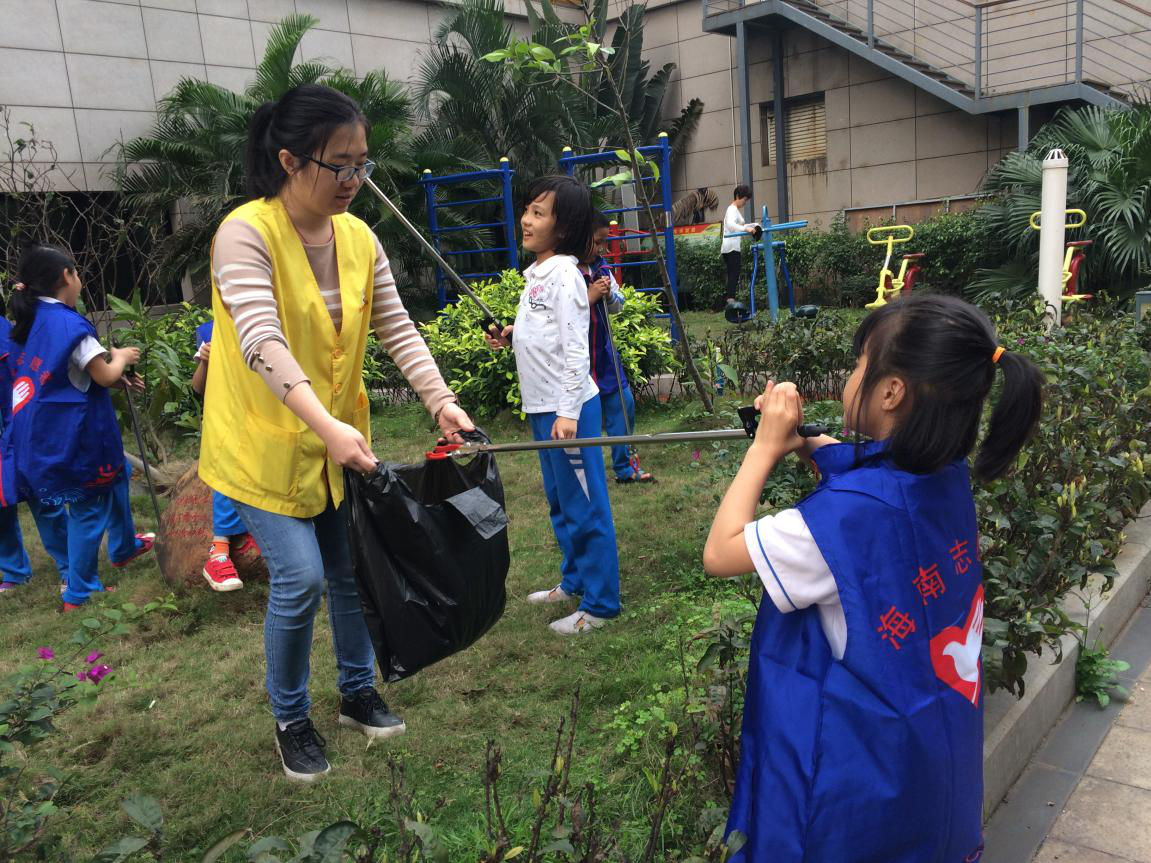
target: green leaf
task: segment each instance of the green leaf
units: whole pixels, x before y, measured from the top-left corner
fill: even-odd
[[[123,863],[148,846],[151,840],[149,837],[132,836],[122,838],[117,842],[103,849],[96,858],[96,863]]]
[[[488,53],[482,56],[481,60],[494,63],[502,62],[508,59],[511,55],[509,51],[505,49],[500,49]]]
[[[159,803],[155,798],[145,795],[137,795],[123,801],[120,806],[131,819],[145,829],[157,834],[162,830],[164,822],[163,813]]]
[[[348,821],[339,821],[328,826],[321,831],[314,841],[310,863],[341,863],[348,843],[361,830],[355,823]]]
[[[632,156],[627,150],[621,149],[616,149],[613,154],[622,162],[629,164],[632,162]]]
[[[533,44],[530,49],[533,57],[540,60],[552,61],[556,59],[556,56],[554,52],[546,46],[537,44]]]

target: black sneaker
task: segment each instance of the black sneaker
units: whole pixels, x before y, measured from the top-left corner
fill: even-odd
[[[326,742],[315,729],[310,719],[306,718],[289,723],[283,730],[276,724],[276,743],[285,774],[291,779],[304,782],[312,782],[330,771],[330,765],[325,755],[324,748]]]
[[[381,738],[399,735],[406,731],[406,725],[400,717],[390,712],[385,702],[374,688],[367,687],[350,696],[342,697],[338,721],[340,725],[357,729],[370,738]]]

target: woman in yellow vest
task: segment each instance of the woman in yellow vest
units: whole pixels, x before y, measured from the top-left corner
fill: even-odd
[[[368,121],[352,99],[324,85],[302,85],[258,109],[250,126],[245,160],[248,201],[227,216],[214,237],[211,264],[215,328],[207,386],[199,473],[208,486],[232,499],[246,527],[257,541],[270,570],[270,597],[265,622],[266,684],[277,724],[275,738],[286,775],[307,782],[329,771],[322,738],[309,719],[308,675],[313,621],[325,588],[339,674],[341,705],[338,722],[375,738],[404,732],[404,721],[390,712],[374,687],[374,657],[354,580],[343,509],[343,468],[370,472],[378,462],[369,445],[369,403],[361,376],[367,336],[373,329],[446,435],[474,427],[444,382],[426,346],[400,302],[386,257],[371,228],[346,210],[374,164],[368,160]]]

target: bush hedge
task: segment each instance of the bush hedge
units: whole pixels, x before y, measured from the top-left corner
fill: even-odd
[[[885,249],[868,244],[865,233],[850,232],[842,216],[835,219],[827,231],[808,229],[780,234],[786,242],[786,258],[799,304],[811,303],[831,307],[861,307],[874,297]],[[905,250],[896,246],[897,255],[904,252],[924,252],[921,288],[961,295],[980,268],[996,266],[1001,262],[986,240],[986,227],[973,213],[938,215],[915,226],[915,237]],[[677,269],[687,308],[721,310],[725,299],[725,269],[719,251],[719,239],[716,235],[688,236],[676,238]],[[747,282],[750,276],[750,240],[744,241],[741,301],[746,301]],[[765,303],[763,274],[757,276],[757,301]],[[788,303],[784,286],[780,284],[780,304]],[[898,256],[891,269],[898,271]]]
[[[513,355],[510,350],[492,351],[485,342],[481,324],[482,314],[476,305],[465,301],[447,307],[434,319],[421,325],[423,335],[449,385],[475,416],[490,416],[510,407],[519,411],[520,393]],[[660,310],[660,300],[652,294],[640,293],[625,285],[625,305],[621,313],[611,316],[612,331],[627,378],[637,384],[656,374],[672,369],[676,364],[668,330],[649,318]],[[524,281],[519,273],[508,270],[496,281],[477,286],[475,290],[500,320],[509,323],[514,320]]]

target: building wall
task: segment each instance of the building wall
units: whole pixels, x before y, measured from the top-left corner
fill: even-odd
[[[824,93],[827,143],[826,164],[789,165],[788,187],[791,217],[825,224],[844,208],[888,206],[895,203],[967,195],[977,191],[987,170],[1016,145],[1015,116],[970,116],[801,28],[785,30],[785,98]],[[742,170],[736,41],[729,37],[703,33],[700,3],[665,4],[650,10],[645,31],[645,56],[655,65],[674,61],[680,66],[666,104],[675,111],[694,96],[705,101],[705,111],[699,128],[673,178],[677,197],[700,186],[712,187],[725,205]],[[772,36],[765,29],[751,28],[748,37],[755,205],[776,213],[776,166],[762,166],[759,106],[773,101]]]
[[[354,71],[359,77],[382,67],[393,80],[410,80],[444,13],[439,4],[409,0],[0,0],[0,104],[12,109],[13,138],[28,133],[19,123],[33,123],[38,137],[52,141],[59,165],[49,178],[60,189],[109,189],[110,148],[118,141],[148,132],[155,118],[155,106],[182,77],[196,77],[239,91],[250,84],[273,24],[291,13],[311,14],[320,20],[317,28],[304,35],[300,59],[319,59]],[[511,0],[509,12],[522,12],[522,0]]]

